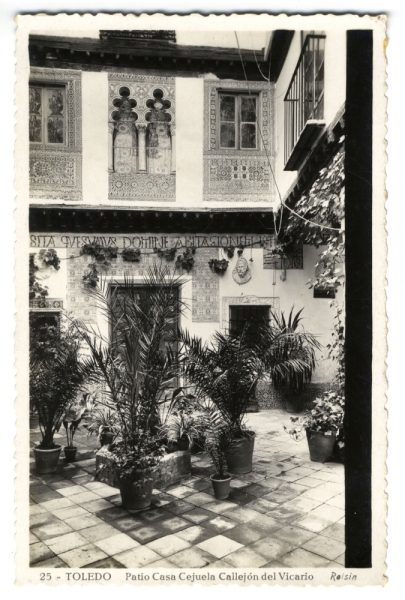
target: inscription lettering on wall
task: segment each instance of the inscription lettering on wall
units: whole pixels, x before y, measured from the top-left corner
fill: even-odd
[[[239,234],[179,235],[172,234],[164,235],[145,234],[139,235],[125,235],[63,234],[58,233],[50,234],[35,233],[30,235],[30,248],[56,248],[79,249],[88,244],[94,243],[104,247],[114,247],[120,249],[132,247],[147,250],[173,248],[184,248],[188,247],[203,248],[213,248],[234,246],[236,249],[240,244],[244,247],[251,247],[268,249],[274,247],[274,235]]]

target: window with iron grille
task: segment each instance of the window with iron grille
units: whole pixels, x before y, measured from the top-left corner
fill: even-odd
[[[258,110],[258,96],[251,94],[241,94],[222,92],[219,95],[219,147],[222,149],[240,149],[242,150],[258,148],[257,130]]]
[[[325,36],[309,34],[305,40],[295,70],[284,99],[284,156],[286,164],[290,157],[308,121],[321,121],[324,117],[324,66]]]

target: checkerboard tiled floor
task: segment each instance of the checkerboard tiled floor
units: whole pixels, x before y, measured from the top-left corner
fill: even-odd
[[[163,492],[154,491],[152,509],[133,515],[122,509],[118,490],[94,480],[96,442],[83,433],[76,438],[81,451],[77,463],[62,465],[56,474],[38,476],[32,473],[30,489],[30,560],[33,567],[95,567],[116,568],[122,567],[221,568],[244,567],[309,567],[340,566],[344,564],[344,471],[342,465],[334,463],[314,463],[309,460],[306,440],[294,443],[283,430],[283,424],[288,422],[288,415],[278,409],[248,415],[248,425],[257,432],[253,472],[233,478],[230,498],[223,502],[214,499],[209,478],[211,466],[207,457],[200,455],[193,457],[192,477]],[[38,431],[32,430],[32,444],[39,439]]]

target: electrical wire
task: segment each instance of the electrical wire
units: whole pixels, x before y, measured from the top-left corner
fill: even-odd
[[[270,159],[259,122],[257,124],[259,132],[265,152],[267,160],[279,198],[281,206],[281,212],[283,208],[285,208],[298,218],[311,225],[324,229],[341,232],[341,228],[338,228],[318,223],[310,220],[296,212],[283,201],[281,194]],[[238,36],[236,31],[234,31],[235,36],[242,68],[248,91],[248,94],[252,96],[251,91],[240,46]],[[277,237],[281,230],[282,220],[282,211],[280,214],[280,225],[279,230],[275,229]]]

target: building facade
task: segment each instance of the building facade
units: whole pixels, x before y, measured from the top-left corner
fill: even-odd
[[[106,323],[87,291],[101,279],[115,285],[129,276],[142,294],[142,280],[149,266],[159,262],[176,269],[181,278],[180,294],[188,308],[179,318],[181,326],[208,341],[215,330],[237,332],[246,320],[271,319],[272,314],[303,308],[303,324],[322,344],[309,396],[330,384],[335,372],[326,348],[331,338],[333,313],[329,304],[336,290],[315,290],[306,284],[313,276],[321,249],[299,243],[285,257],[277,254],[278,236],[283,227],[280,211],[283,204],[291,207],[317,183],[322,185],[322,174],[343,150],[345,85],[345,37],[344,33],[288,31],[263,32],[263,49],[244,48],[242,33],[230,47],[201,46],[182,43],[174,31],[101,31],[97,39],[30,35],[29,124],[30,154],[30,232],[31,260],[41,287],[31,295],[30,307],[32,318],[53,318],[63,310],[108,332]],[[259,406],[273,406],[277,401],[267,384],[260,393]],[[57,268],[51,265],[56,252]]]

